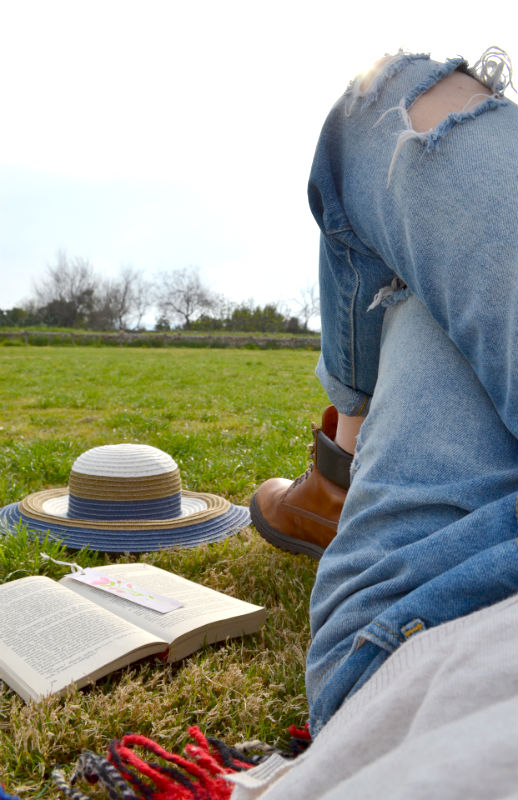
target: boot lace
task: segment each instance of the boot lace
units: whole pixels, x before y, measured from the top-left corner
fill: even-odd
[[[311,443],[307,445],[309,453],[310,464],[309,465],[305,472],[298,476],[293,482],[292,487],[296,486],[305,481],[313,471],[315,464],[315,451],[316,439],[318,431],[318,426],[314,423],[312,423],[313,439]]]

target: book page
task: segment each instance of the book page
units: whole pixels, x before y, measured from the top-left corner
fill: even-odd
[[[140,648],[147,648],[145,653],[163,651],[165,642],[129,624],[123,619],[109,613],[46,577],[35,576],[0,585],[0,676],[27,700],[27,688],[31,697],[37,699],[46,694],[53,694],[73,682],[77,683]],[[103,674],[112,670],[108,667]]]
[[[218,639],[256,630],[264,620],[264,609],[213,590],[146,563],[109,565],[104,568],[106,574],[123,578],[182,602],[183,606],[168,613],[160,614],[152,610],[134,605],[118,597],[99,592],[94,588],[74,582],[66,577],[61,580],[67,587],[129,621],[173,643],[187,635],[195,646],[196,637],[191,636],[196,630],[202,634],[218,623]],[[203,636],[199,641],[199,645],[203,644]],[[249,624],[245,621],[250,617]]]

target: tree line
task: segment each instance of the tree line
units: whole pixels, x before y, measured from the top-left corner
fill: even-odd
[[[153,281],[147,280],[133,267],[122,267],[116,278],[104,278],[96,274],[91,264],[83,258],[69,258],[60,251],[55,264],[48,266],[43,277],[34,284],[33,296],[16,308],[0,310],[0,326],[21,327],[36,326],[76,328],[104,331],[111,330],[139,330],[147,313],[156,310],[155,330],[245,331],[307,333],[310,320],[320,313],[315,286],[300,290],[299,298],[294,300],[295,310],[285,310],[276,301],[260,307],[251,300],[240,303],[231,302],[222,295],[214,292],[204,284],[196,267],[188,267],[159,273]]]

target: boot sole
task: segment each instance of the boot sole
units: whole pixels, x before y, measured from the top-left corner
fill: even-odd
[[[296,554],[305,554],[319,560],[323,554],[324,548],[312,543],[286,535],[270,526],[261,514],[256,498],[254,493],[250,503],[250,512],[253,524],[260,535],[271,544],[282,550]]]

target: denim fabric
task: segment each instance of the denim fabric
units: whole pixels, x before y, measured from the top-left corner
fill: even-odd
[[[518,457],[518,259],[517,218],[518,108],[495,92],[470,112],[453,114],[425,135],[412,132],[408,111],[415,98],[453,70],[467,68],[461,58],[438,64],[423,56],[399,55],[388,62],[365,93],[354,83],[330,112],[318,144],[309,185],[310,206],[321,229],[320,267],[322,315],[322,353],[317,372],[332,402],[345,414],[366,413],[351,471],[353,477],[336,536],[320,562],[311,602],[312,643],[306,663],[311,730],[314,736],[347,696],[358,689],[403,641],[422,630],[498,601],[517,590],[518,566],[516,508]]]

